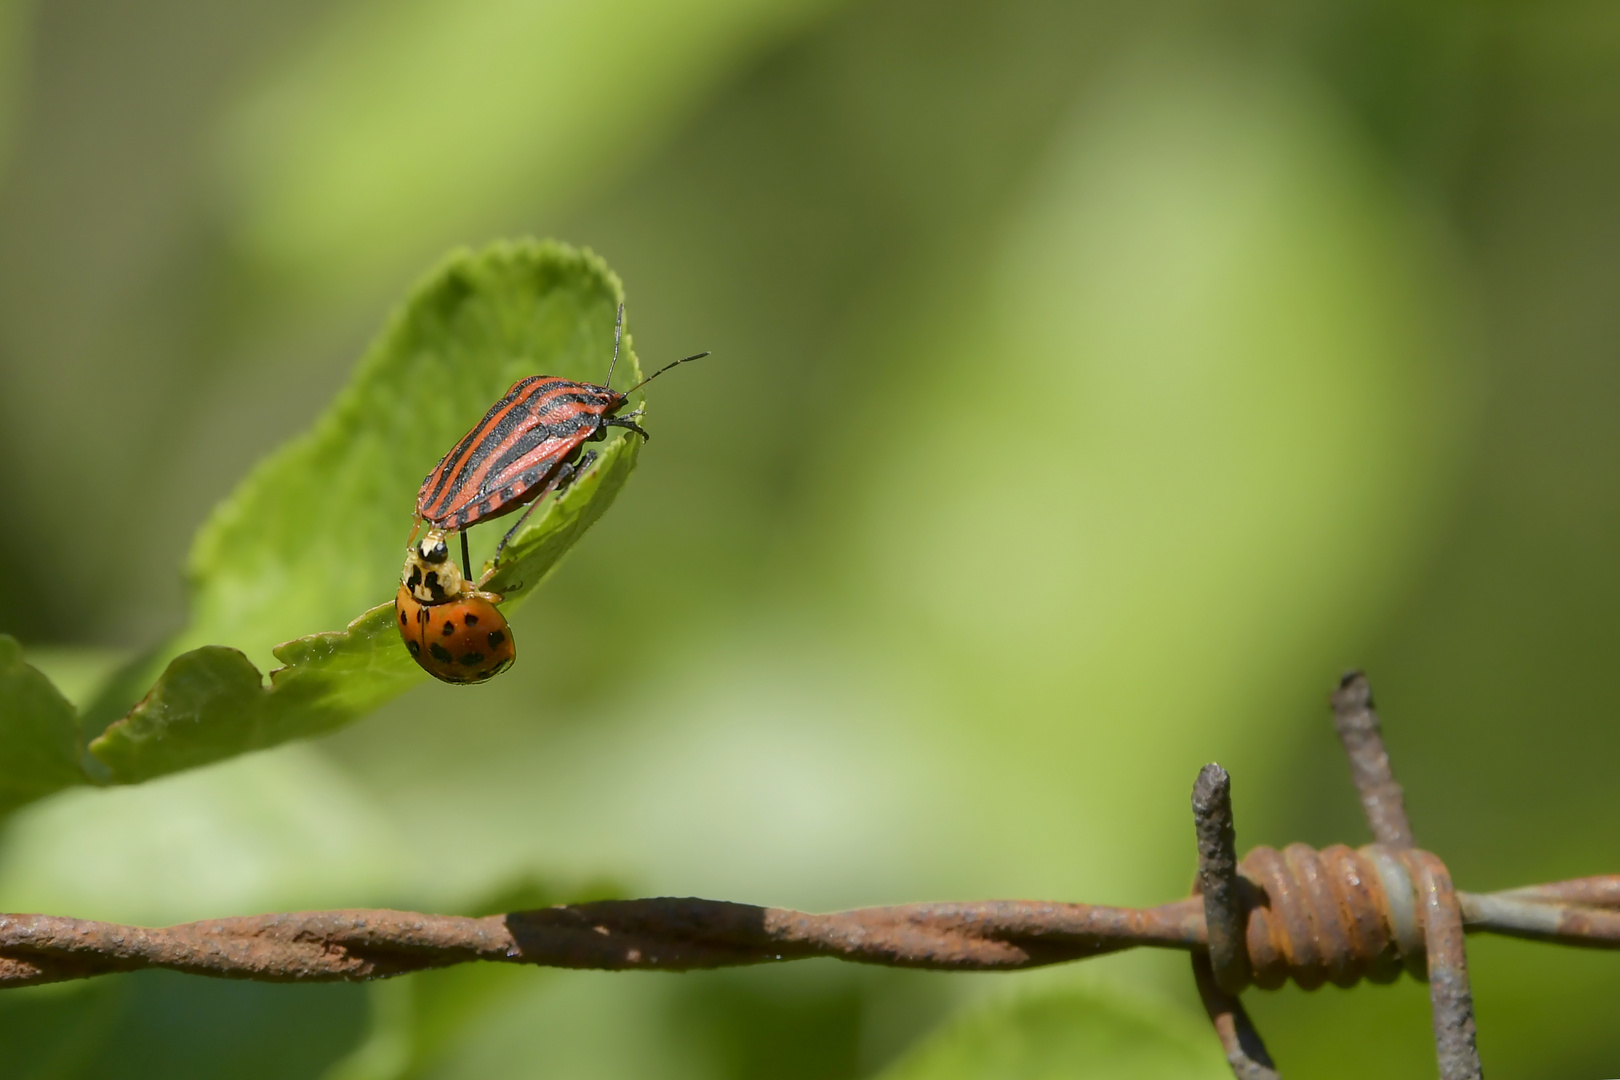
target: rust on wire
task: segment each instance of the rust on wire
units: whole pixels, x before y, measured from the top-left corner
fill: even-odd
[[[1257,847],[1237,860],[1227,771],[1213,764],[1202,769],[1192,794],[1199,868],[1192,897],[1147,910],[1039,901],[916,904],[817,914],[709,900],[669,898],[597,902],[475,918],[381,910],[327,911],[219,919],[154,929],[43,915],[0,915],[0,989],[152,968],[218,977],[281,982],[365,981],[477,960],[594,969],[681,971],[825,957],[860,963],[946,971],[1016,970],[1093,957],[1139,946],[1183,949],[1191,954],[1196,986],[1235,1074],[1241,1080],[1277,1080],[1279,1073],[1238,996],[1245,989],[1391,982],[1405,972],[1428,983],[1441,1080],[1476,1080],[1481,1074],[1463,935],[1484,932],[1581,947],[1620,949],[1620,875],[1593,877],[1484,894],[1457,892],[1441,859],[1415,846],[1366,680],[1352,672],[1331,696],[1335,722],[1376,842],[1364,848]]]
[[[1279,1080],[1280,1075],[1237,994],[1227,992],[1218,985],[1209,956],[1194,952],[1192,960],[1195,983],[1204,1007],[1215,1029],[1223,1050],[1237,1080]]]
[[[1464,944],[1464,929],[1457,895],[1453,888],[1449,873],[1439,858],[1429,853],[1415,850],[1408,852],[1423,909],[1427,970],[1436,1047],[1442,1080],[1481,1080],[1482,1068],[1476,1045],[1475,1019]]]
[[[1244,883],[1239,876],[1228,772],[1214,763],[1204,766],[1195,783],[1192,799],[1200,865],[1195,889],[1201,894],[1206,926],[1208,960],[1216,984],[1228,994],[1237,994],[1252,981],[1248,950],[1245,945],[1245,906],[1239,892]]]
[[[1331,698],[1335,727],[1351,766],[1352,776],[1376,841],[1387,847],[1401,849],[1414,847],[1413,834],[1406,814],[1402,788],[1394,779],[1391,764],[1383,742],[1380,720],[1375,710],[1369,683],[1361,671],[1352,671],[1345,675]]]
[[[474,960],[590,969],[683,971],[822,957],[890,966],[942,970],[1014,970],[1095,956],[1142,944],[1195,950],[1203,945],[1202,905],[1192,899],[1144,910],[1060,903],[1001,901],[972,904],[922,904],[817,914],[702,899],[658,898],[590,903],[476,918],[377,910],[315,912],[210,920],[156,930],[42,915],[0,915],[0,986],[26,985],[152,967],[205,975],[291,982],[349,981],[384,977]]]
[[[1241,891],[1249,884],[1239,874],[1228,772],[1214,762],[1203,767],[1194,786],[1192,798],[1199,864],[1194,890],[1202,896],[1206,926],[1206,953],[1193,952],[1192,965],[1199,997],[1216,1031],[1229,1064],[1238,1080],[1278,1080],[1280,1075],[1238,996],[1253,977],[1246,945],[1246,911],[1258,910],[1256,904],[1246,904]]]

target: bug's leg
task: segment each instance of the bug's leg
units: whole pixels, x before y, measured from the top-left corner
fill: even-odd
[[[515,524],[503,537],[497,546],[493,563],[498,566],[503,551],[506,545],[521,528],[528,518],[547,496],[553,492],[560,494],[597,459],[596,451],[587,451],[577,462],[565,463],[559,467],[555,477],[546,490],[533,499]]]
[[[576,462],[566,463],[560,467],[555,485],[555,492],[560,495],[592,465],[599,455],[594,451],[588,451]]]
[[[641,411],[637,411],[624,417],[606,417],[602,422],[602,427],[613,426],[622,427],[638,434],[646,441],[650,440],[650,435],[631,418],[640,415]]]
[[[467,534],[465,527],[460,533],[461,556],[463,565],[464,580],[471,582],[473,578],[470,568],[470,561]]]
[[[531,501],[518,520],[505,534],[496,547],[493,560],[493,565],[498,567],[505,547],[544,499],[547,492],[543,491],[540,495]]]

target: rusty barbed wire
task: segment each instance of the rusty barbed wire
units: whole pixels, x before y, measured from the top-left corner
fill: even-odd
[[[1405,973],[1428,982],[1441,1080],[1477,1080],[1481,1073],[1464,941],[1465,932],[1486,932],[1573,946],[1620,949],[1620,875],[1599,876],[1485,894],[1457,892],[1441,859],[1415,846],[1366,680],[1359,672],[1346,675],[1331,698],[1334,716],[1376,843],[1359,848],[1260,847],[1237,859],[1228,773],[1217,764],[1204,766],[1192,791],[1199,868],[1192,897],[1147,909],[1036,901],[913,904],[822,914],[690,898],[603,901],[477,918],[381,910],[344,910],[216,919],[163,928],[134,927],[47,915],[0,914],[0,990],[155,967],[215,977],[281,982],[318,982],[378,979],[477,960],[585,969],[682,971],[826,957],[861,963],[945,971],[1022,969],[1077,960],[1141,946],[1188,950],[1199,994],[1237,1078],[1275,1080],[1280,1075],[1239,998],[1244,989],[1392,982]]]

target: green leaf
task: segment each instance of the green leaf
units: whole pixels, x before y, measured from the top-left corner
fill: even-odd
[[[24,654],[28,663],[47,677],[62,695],[79,710],[95,698],[111,676],[127,665],[131,658],[130,650],[86,645],[40,645],[36,643],[25,647]]]
[[[607,375],[621,285],[599,258],[560,244],[501,243],[477,254],[457,252],[417,288],[363,360],[352,382],[310,431],[267,459],[218,509],[199,535],[191,557],[193,623],[174,643],[124,673],[88,712],[89,764],[107,782],[133,782],[335,729],[428,677],[407,656],[392,622],[392,602],[422,476],[514,381],[537,372],[599,382]],[[512,543],[491,586],[513,603],[531,591],[610,504],[634,467],[641,441],[615,432],[601,447],[597,463],[560,498],[548,499]],[[624,386],[640,377],[628,332],[615,381]],[[509,526],[502,521],[480,531],[480,551]],[[155,685],[132,710],[129,701],[161,671]],[[281,662],[264,686],[260,669]]]
[[[0,813],[65,787],[88,782],[80,766],[80,734],[74,708],[46,676],[23,660],[20,644],[10,636],[0,634]]]
[[[1065,988],[996,1003],[954,1021],[881,1074],[880,1080],[1064,1080],[1076,1076],[1093,1080],[1229,1080],[1231,1075],[1214,1032],[1168,1005],[1123,999],[1118,994],[1091,988]]]

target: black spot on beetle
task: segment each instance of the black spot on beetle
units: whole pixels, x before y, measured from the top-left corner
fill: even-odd
[[[469,627],[477,624],[479,620],[477,615],[469,612],[464,615],[463,622]]]
[[[441,633],[447,637],[453,635],[456,630],[453,620],[447,619],[443,625]]]
[[[408,650],[413,657],[419,657],[421,651],[420,644],[416,641],[407,641],[407,646]]]
[[[464,666],[473,666],[481,663],[484,659],[484,654],[476,652],[473,652],[462,655],[459,662]]]
[[[401,625],[404,626],[408,625],[408,619],[406,613],[403,611],[399,611],[399,620]]]
[[[429,651],[433,657],[443,663],[450,663],[453,659],[452,654],[439,643],[435,642],[429,646]]]
[[[443,603],[447,598],[447,594],[440,580],[440,574],[436,572],[429,572],[424,579],[424,583],[428,590],[434,604]]]
[[[506,640],[506,636],[504,632],[500,630],[493,630],[487,635],[489,646],[492,650],[498,650]]]
[[[420,566],[413,566],[411,572],[405,583],[409,589],[414,591],[415,587],[421,583],[422,577]]]

